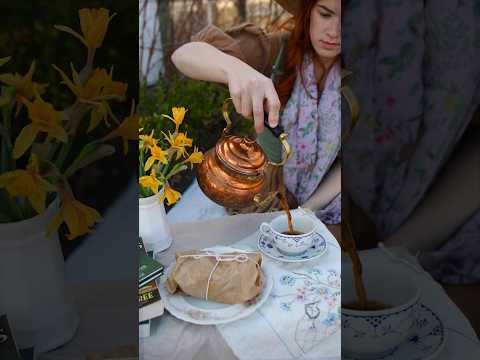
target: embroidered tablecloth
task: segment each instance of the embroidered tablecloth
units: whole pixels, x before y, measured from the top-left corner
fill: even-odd
[[[272,293],[266,303],[251,316],[242,320],[229,324],[218,326],[219,331],[239,359],[258,359],[267,360],[290,359],[340,359],[341,338],[340,321],[341,283],[341,262],[339,245],[333,236],[321,222],[317,220],[317,229],[327,242],[327,252],[317,259],[300,263],[290,263],[280,262],[264,256],[262,265],[266,273],[274,277],[274,284]],[[253,250],[257,248],[259,233],[255,233],[232,246],[237,248]]]

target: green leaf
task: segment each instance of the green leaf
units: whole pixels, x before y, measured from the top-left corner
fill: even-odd
[[[40,159],[47,159],[49,158],[48,155],[53,144],[49,143],[34,143],[32,146],[32,154],[36,154]]]
[[[72,175],[77,171],[82,168],[100,159],[111,155],[115,153],[115,147],[111,145],[100,143],[102,142],[93,142],[84,146],[81,152],[66,171],[65,174],[68,177]]]
[[[2,107],[10,103],[12,99],[8,96],[3,96],[1,97],[0,98],[0,107]]]
[[[181,164],[176,164],[172,169],[166,176],[166,178],[167,180],[171,178],[173,176],[183,171],[188,169],[188,166],[180,163]]]
[[[11,57],[3,57],[5,58],[0,58],[0,66],[2,66],[8,62],[10,61]]]
[[[13,155],[14,159],[17,159],[23,155],[33,143],[39,131],[38,127],[32,124],[29,124],[22,129],[20,133],[15,142],[13,151]]]

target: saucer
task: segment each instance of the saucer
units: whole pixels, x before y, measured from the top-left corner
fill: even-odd
[[[217,325],[229,323],[250,316],[266,302],[273,288],[274,281],[272,274],[268,273],[265,267],[261,268],[264,279],[262,290],[254,299],[240,304],[225,304],[212,301],[195,298],[180,292],[172,294],[166,289],[166,282],[175,264],[173,263],[167,269],[165,273],[157,282],[158,289],[162,300],[164,301],[165,307],[171,315],[181,320],[198,325]],[[244,250],[223,246],[215,246],[205,249],[220,253],[243,252]]]
[[[418,311],[412,336],[405,342],[395,348],[391,354],[377,358],[368,358],[371,360],[402,360],[406,359],[425,360],[432,360],[436,358],[443,349],[446,341],[445,329],[439,317],[429,308],[422,304],[418,304]],[[342,358],[345,360],[358,360],[353,358]]]
[[[258,247],[262,253],[271,258],[279,261],[288,262],[303,262],[311,260],[317,258],[321,256],[325,253],[327,249],[327,245],[324,237],[317,232],[314,232],[313,237],[313,245],[304,252],[300,254],[296,255],[287,255],[280,252],[273,243],[273,239],[269,237],[262,234],[259,234]]]

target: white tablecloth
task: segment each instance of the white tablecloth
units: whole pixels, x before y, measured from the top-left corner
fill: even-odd
[[[172,360],[201,360],[220,359],[224,360],[237,359],[215,326],[200,326],[186,323],[175,319],[166,312],[163,316],[152,323],[151,337],[141,340],[140,345],[141,358],[147,360],[167,359]],[[248,237],[257,230],[261,222],[270,220],[279,214],[272,213],[268,214],[259,214],[239,215],[207,221],[172,225],[174,244],[160,259],[166,266],[174,260],[175,251],[193,248],[200,248],[218,245],[229,245]],[[447,329],[447,345],[438,360],[480,360],[480,345],[473,329],[466,318],[448,297],[439,284],[434,281],[428,274],[423,274],[421,278],[425,304],[439,315]],[[368,251],[365,255],[372,258],[371,261],[378,261],[387,263],[393,261],[378,249]]]

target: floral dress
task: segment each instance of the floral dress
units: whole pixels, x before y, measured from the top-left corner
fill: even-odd
[[[480,1],[425,0],[387,0],[379,2],[352,0],[346,2],[342,25],[344,67],[353,72],[351,87],[359,99],[361,111],[358,123],[350,140],[342,149],[344,183],[356,204],[362,208],[374,222],[381,238],[385,238],[403,224],[418,205],[449,158],[469,124],[480,101],[480,70],[478,63],[480,52]],[[480,210],[457,230],[440,250],[422,255],[425,264],[438,280],[457,283],[478,281],[480,277]]]

